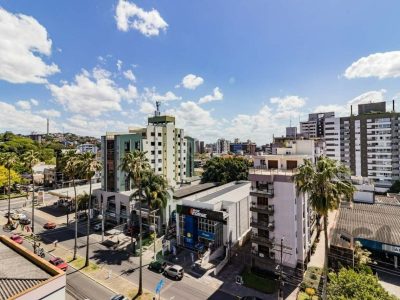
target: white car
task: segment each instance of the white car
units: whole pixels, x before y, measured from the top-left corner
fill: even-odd
[[[166,266],[164,270],[164,274],[169,276],[170,277],[177,279],[182,279],[184,274],[184,271],[182,267],[178,265],[173,265],[169,266]]]
[[[16,213],[14,214],[10,217],[14,220],[26,219],[28,217],[24,214],[20,213]]]

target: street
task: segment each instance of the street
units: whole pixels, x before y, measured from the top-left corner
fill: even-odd
[[[165,284],[162,290],[161,297],[165,299],[213,299],[217,300],[221,299],[236,299],[235,297],[210,286],[207,286],[202,282],[186,274],[181,281],[176,281],[162,275],[149,270],[144,265],[143,270],[143,285],[145,289],[153,292],[160,279],[164,279]],[[113,273],[125,278],[137,286],[139,274],[138,268],[139,266],[132,261],[127,251],[110,249],[98,243],[98,239],[93,238],[91,233],[90,242],[90,258],[99,265],[103,265]],[[70,299],[109,299],[112,294],[108,289],[92,280],[86,276],[70,267],[70,269],[67,273],[67,289]],[[70,223],[68,227],[62,225],[52,230],[43,229],[43,225],[49,221],[35,214],[35,233],[41,237],[43,243],[50,244],[58,240],[58,244],[72,251],[74,246],[74,223]],[[83,257],[85,256],[86,246],[86,223],[80,223],[78,231],[78,254]],[[26,200],[19,199],[12,203],[13,209],[21,209]],[[0,201],[0,208],[3,216],[7,208],[5,201]],[[30,208],[26,207],[24,213],[31,219]]]

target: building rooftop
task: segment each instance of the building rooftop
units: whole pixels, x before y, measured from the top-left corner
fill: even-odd
[[[263,175],[277,175],[292,176],[296,174],[297,173],[297,169],[268,169],[264,167],[259,168],[257,167],[253,167],[249,169],[249,174],[253,174],[258,175],[256,174]]]
[[[15,243],[5,236],[0,236],[0,255],[1,259],[0,270],[0,299],[8,299],[22,294],[59,276],[65,276],[65,273],[53,266],[45,260],[33,254],[33,253],[22,246]]]
[[[372,204],[354,203],[352,205],[346,204],[341,204],[338,217],[331,239],[331,243],[334,245],[346,248],[350,248],[351,244],[340,236],[359,238],[380,242],[385,244],[398,245],[400,246],[400,205],[391,205],[379,203]]]
[[[200,202],[211,202],[209,203],[215,202],[213,200],[225,194],[235,190],[251,183],[248,181],[237,181],[239,182],[234,182],[230,183],[210,189],[203,193],[201,194],[206,194],[199,197],[195,197],[198,195],[193,195],[193,199],[189,199],[187,200],[192,200]],[[222,201],[222,199],[218,200],[217,201],[218,202]],[[230,201],[233,199],[229,199]],[[238,199],[236,200],[240,200],[242,199]],[[223,199],[226,200],[228,199]]]
[[[200,184],[181,188],[175,191],[174,192],[173,198],[175,199],[179,199],[198,193],[212,188],[218,186],[218,183],[203,183],[205,184]]]
[[[389,194],[385,196],[381,195],[376,195],[375,198],[375,203],[378,203],[392,205],[400,205],[400,195],[394,194]]]

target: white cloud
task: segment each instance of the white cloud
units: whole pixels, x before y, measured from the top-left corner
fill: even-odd
[[[50,109],[46,110],[40,110],[38,113],[46,117],[51,118],[57,118],[61,116],[61,113],[58,111],[53,109]]]
[[[155,108],[154,104],[153,104],[149,102],[142,102],[140,105],[140,112],[145,114],[148,115],[154,113],[155,109]]]
[[[31,109],[31,105],[29,101],[19,100],[21,101],[17,101],[16,104],[18,107],[24,110],[29,110]]]
[[[39,104],[38,100],[34,99],[30,99],[31,104],[35,106],[38,106]]]
[[[195,89],[202,84],[203,84],[204,80],[202,77],[194,75],[195,74],[188,74],[183,78],[181,83],[184,88],[193,90]],[[178,87],[179,87],[179,85],[175,86]]]
[[[376,77],[380,79],[389,78],[395,78],[400,77],[400,51],[392,51],[390,52],[376,53],[359,59],[351,64],[345,71],[344,76],[349,79],[359,78]]]
[[[270,103],[274,104],[278,104],[278,110],[281,111],[285,111],[293,109],[297,109],[302,107],[305,105],[306,101],[307,98],[303,98],[298,96],[289,95],[282,98],[280,97],[274,97],[270,98]]]
[[[219,87],[215,87],[217,88],[214,88],[213,93],[212,95],[207,95],[203,97],[200,98],[198,103],[201,104],[202,104],[214,101],[218,101],[223,99],[223,94],[220,90]]]
[[[163,95],[155,94],[154,96],[154,100],[157,101],[165,102],[169,101],[180,100],[183,98],[174,94],[173,92],[169,91]]]
[[[137,81],[136,80],[136,78],[132,71],[132,70],[129,69],[129,70],[123,72],[124,77],[129,80],[133,82]]]
[[[60,71],[58,67],[55,63],[47,64],[42,58],[42,56],[51,56],[52,41],[48,37],[46,29],[34,18],[23,14],[12,14],[0,7],[0,80],[4,80],[13,83],[47,83],[47,77]]]
[[[118,59],[116,64],[118,71],[121,71],[122,66],[123,62],[122,61]]]
[[[118,29],[125,32],[131,29],[137,30],[147,37],[152,36],[158,36],[160,31],[164,31],[167,29],[168,25],[160,15],[158,11],[154,9],[146,11],[139,7],[134,3],[123,0],[119,0],[116,10],[115,18],[117,22]]]
[[[0,124],[0,132],[8,131],[12,131],[18,133],[26,134],[30,133],[34,131],[39,132],[45,132],[47,123],[46,118],[39,116],[28,111],[23,111],[16,109],[16,107],[8,103],[0,101],[0,110],[2,113],[2,118]]]
[[[110,73],[106,70],[98,68],[94,68],[91,75],[88,71],[84,70],[79,74],[75,76],[75,81],[70,83],[63,83],[59,86],[53,84],[49,84],[48,87],[56,101],[64,106],[65,109],[71,112],[85,114],[92,116],[98,116],[105,112],[112,111],[120,111],[121,109],[120,103],[122,100],[133,101],[137,96],[137,88],[129,83],[127,89],[120,88],[116,84],[110,77]]]
[[[320,105],[315,108],[313,112],[328,112],[332,111],[335,112],[335,116],[350,116],[350,106],[353,105],[353,113],[356,113],[356,109],[358,104],[362,104],[374,102],[384,102],[384,95],[386,92],[385,88],[377,91],[369,91],[357,96],[354,98],[346,102],[346,104],[342,105],[333,104],[329,105]]]

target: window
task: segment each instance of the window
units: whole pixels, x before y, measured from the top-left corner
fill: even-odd
[[[154,155],[155,153],[155,151],[151,151],[151,155]]]
[[[136,141],[135,144],[135,149],[138,150],[140,149],[140,141]]]
[[[151,136],[155,137],[153,136],[155,136],[155,132],[151,132]]]
[[[151,163],[155,163],[155,159],[153,159],[152,158]]]
[[[124,141],[124,148],[125,152],[131,151],[130,150],[130,141],[126,141],[125,143]]]
[[[158,171],[161,172],[162,170],[162,168],[158,168]]]
[[[160,131],[158,134],[158,137],[161,137],[162,135],[162,133]]]
[[[151,142],[151,146],[155,146],[155,142]]]
[[[158,146],[161,146],[162,144],[162,142],[158,142]]]
[[[162,161],[162,159],[158,159],[158,162],[161,163]]]
[[[158,150],[158,154],[162,154],[162,151],[160,150]]]

